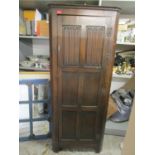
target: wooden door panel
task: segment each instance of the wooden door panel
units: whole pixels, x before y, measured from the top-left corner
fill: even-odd
[[[63,38],[62,42],[63,56],[63,65],[65,66],[67,66],[72,65],[70,66],[75,66],[79,65],[79,59],[80,61],[79,57],[80,45],[81,29],[81,26],[79,25],[63,25],[62,28],[62,40]]]
[[[94,112],[83,111],[81,113],[80,111],[79,120],[79,139],[82,140],[89,140],[87,139],[95,140],[96,136],[96,112],[92,111]]]
[[[78,91],[78,77],[77,73],[63,72],[62,75],[62,105],[77,105]]]
[[[58,66],[60,67],[59,74],[60,75],[59,82],[59,97],[63,96],[62,97],[62,103],[60,103],[61,107],[60,114],[62,116],[61,120],[59,124],[61,136],[60,135],[60,140],[67,140],[71,139],[80,140],[96,140],[96,135],[97,121],[99,106],[100,98],[103,98],[101,91],[101,79],[103,78],[101,73],[102,71],[102,60],[104,48],[104,41],[106,29],[107,28],[106,21],[109,21],[109,17],[101,18],[97,18],[78,16],[79,17],[67,16],[60,16],[58,20],[59,29],[58,32],[59,35],[58,44],[60,46]],[[65,124],[69,124],[69,126],[65,126]]]
[[[80,142],[84,141],[88,142],[92,141],[94,142],[99,141],[100,138],[101,124],[103,120],[101,117],[102,116],[101,112],[105,112],[103,103],[104,97],[103,89],[104,85],[104,76],[107,76],[105,71],[105,67],[108,57],[111,56],[111,52],[108,50],[113,47],[110,45],[111,40],[112,30],[110,25],[112,20],[111,16],[95,17],[83,16],[79,16],[59,15],[57,20],[58,30],[58,80],[59,114],[60,118],[59,125],[59,140],[65,142]]]
[[[101,88],[100,85],[100,72],[79,72],[78,74],[74,72],[63,72],[62,75],[62,105],[68,105],[68,108],[70,104],[70,106],[79,104],[81,106],[97,106],[98,104],[98,98],[100,94],[99,93]]]
[[[86,16],[88,17],[82,16],[59,16],[58,19],[59,30],[58,33],[60,37],[59,44],[61,47],[62,57],[60,62],[64,61],[63,62],[63,67],[67,66],[69,67],[74,66],[78,66],[82,67],[87,66],[100,66],[101,68],[103,58],[104,44],[107,33],[109,33],[109,24],[111,21],[111,17],[106,16],[102,17],[92,17]]]
[[[82,73],[81,77],[82,75],[83,77],[83,89],[80,95],[81,99],[80,101],[82,102],[78,103],[82,106],[97,106],[98,104],[99,91],[100,87],[100,72],[95,72],[97,73]]]
[[[101,66],[103,51],[104,42],[105,32],[105,26],[86,26],[86,54],[85,59],[86,57],[86,61],[85,65],[96,66]]]
[[[62,126],[61,125],[60,132],[61,130],[60,137],[62,139],[76,139],[76,127],[77,113],[74,111],[62,111],[62,116],[61,114],[62,119],[61,117],[61,122],[60,122]]]

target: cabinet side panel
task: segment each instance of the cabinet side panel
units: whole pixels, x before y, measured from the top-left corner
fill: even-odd
[[[51,100],[52,108],[52,127],[52,140],[53,150],[57,150],[59,142],[58,141],[59,130],[58,113],[58,95],[57,91],[58,91],[58,72],[58,65],[57,67],[58,62],[57,43],[57,17],[54,10],[50,10],[49,12],[50,26],[49,25],[50,33],[50,66],[50,75],[51,79],[52,101]]]

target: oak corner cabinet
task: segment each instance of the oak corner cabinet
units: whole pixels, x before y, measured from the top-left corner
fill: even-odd
[[[52,130],[52,143],[54,151],[59,151],[60,148],[92,148],[96,150],[96,152],[100,152],[105,126],[108,103],[109,93],[111,82],[116,40],[117,29],[119,12],[119,8],[86,6],[64,5],[51,4],[49,7],[50,23],[50,47],[51,63],[52,67],[51,71],[52,93],[52,105],[53,117],[52,121],[53,125]]]

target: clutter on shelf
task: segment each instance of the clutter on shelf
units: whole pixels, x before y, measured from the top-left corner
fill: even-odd
[[[115,60],[113,68],[113,73],[116,74],[123,74],[130,75],[134,75],[135,69],[135,58],[134,51],[122,51],[124,52],[120,52],[116,53]]]
[[[37,36],[49,36],[49,18],[47,13],[43,13],[39,12],[39,10],[35,9],[37,10],[21,10],[20,8],[19,15],[19,35]]]
[[[134,43],[135,41],[135,23],[134,19],[129,19],[123,18],[125,19],[120,19],[119,22],[118,29],[117,38],[117,42],[122,43]]]
[[[26,60],[20,62],[20,67],[19,67],[20,69],[33,70],[49,70],[50,64],[49,60],[49,56],[43,55],[35,55],[31,56],[27,56],[26,59]]]

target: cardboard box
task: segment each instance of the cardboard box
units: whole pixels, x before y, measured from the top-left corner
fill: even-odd
[[[24,19],[30,21],[35,20],[35,16],[36,12],[35,10],[25,10],[23,11]]]
[[[31,22],[30,21],[26,21],[26,35],[32,35],[31,28]]]
[[[108,118],[113,114],[116,112],[117,112],[117,108],[116,104],[111,97],[110,95],[109,97],[109,102],[107,114],[107,118]]]
[[[125,138],[123,144],[122,155],[135,155],[135,102],[134,100],[133,105],[129,121],[128,126],[128,127]]]
[[[39,20],[41,21],[37,21],[37,36],[47,36],[48,38],[49,34],[49,24],[47,20]]]
[[[19,11],[19,34],[22,35],[26,35],[26,27],[25,22],[23,16],[23,12],[20,8]]]

